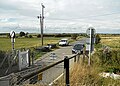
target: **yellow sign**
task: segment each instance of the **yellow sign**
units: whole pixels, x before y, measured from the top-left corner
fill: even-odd
[[[38,80],[42,80],[42,77],[43,73],[39,73],[38,76]]]

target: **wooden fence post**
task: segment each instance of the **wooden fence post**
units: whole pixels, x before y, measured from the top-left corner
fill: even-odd
[[[85,61],[85,59],[86,49],[86,45],[84,45],[83,52],[83,65]]]
[[[29,68],[31,66],[31,62],[30,55],[30,48],[27,52],[28,54],[29,64]]]
[[[78,58],[77,62],[79,63],[80,55],[80,53],[78,53]]]
[[[74,62],[76,62],[76,55],[74,58]]]
[[[32,51],[31,55],[32,61],[32,67],[34,64],[34,53]]]
[[[66,86],[70,86],[69,79],[69,59],[66,55],[64,59],[64,64],[65,74],[65,78]]]

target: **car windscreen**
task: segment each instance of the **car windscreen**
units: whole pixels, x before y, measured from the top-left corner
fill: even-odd
[[[73,48],[73,49],[78,50],[79,50],[83,49],[83,45],[81,44],[76,44]]]
[[[62,40],[59,42],[67,42],[67,40]]]

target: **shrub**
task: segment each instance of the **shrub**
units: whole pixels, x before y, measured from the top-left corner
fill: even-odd
[[[97,33],[95,41],[96,44],[100,43],[100,41],[101,39],[99,35]]]
[[[8,33],[6,34],[8,38],[11,38],[10,33]]]
[[[34,36],[30,35],[29,34],[29,38],[32,38]]]
[[[26,36],[25,34],[25,38],[28,38],[27,34]]]
[[[65,33],[61,34],[55,34],[54,37],[71,37],[71,34],[68,34]]]
[[[5,52],[0,50],[0,64],[2,62],[4,58],[6,53]]]
[[[38,33],[37,38],[40,38],[42,36],[39,34]]]
[[[72,34],[71,37],[71,39],[76,40],[78,36],[78,34]]]
[[[5,52],[0,50],[0,58],[6,57],[5,56]]]

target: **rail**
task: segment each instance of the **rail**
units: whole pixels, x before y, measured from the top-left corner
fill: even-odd
[[[31,78],[32,77],[33,77],[42,72],[52,67],[65,61],[65,59],[63,59],[59,61],[52,64],[41,69],[39,69],[36,71],[34,71],[25,75],[18,77],[20,78],[16,81],[18,82],[12,83],[14,84],[18,84],[18,85],[27,80]],[[75,60],[76,62],[76,56],[80,55],[81,54],[75,54],[71,56],[67,59],[70,59],[75,58],[74,62]],[[65,64],[64,62],[64,66],[65,68]]]
[[[70,59],[74,58],[74,62],[78,61],[76,59],[77,55],[78,57],[81,55],[79,54],[74,54],[70,56],[65,56],[65,58],[61,60],[51,64],[44,67],[40,65],[32,68],[28,69],[15,73],[10,74],[6,79],[8,80],[8,78],[10,83],[9,86],[11,86],[22,85],[23,83],[29,80],[35,76],[36,76],[41,73],[59,64],[63,62],[64,62],[64,68],[66,72],[66,76],[65,74],[66,78],[66,86],[69,86],[69,59]],[[1,80],[5,80],[4,76],[3,78],[2,76]],[[79,60],[79,58],[77,59]]]

